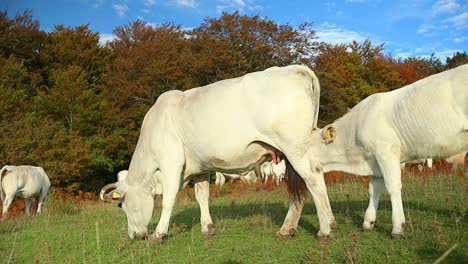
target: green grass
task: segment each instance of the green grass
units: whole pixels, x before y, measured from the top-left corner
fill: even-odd
[[[457,177],[449,175],[404,178],[404,202],[407,224],[404,237],[396,239],[391,237],[391,206],[388,195],[383,195],[379,210],[376,229],[372,231],[363,231],[361,227],[364,213],[368,203],[367,188],[354,181],[328,186],[329,195],[338,225],[332,241],[322,241],[316,237],[318,222],[314,206],[309,197],[299,224],[297,237],[287,241],[278,240],[275,235],[281,225],[287,210],[287,194],[284,187],[271,191],[250,187],[239,191],[240,185],[226,186],[220,197],[211,198],[211,211],[216,227],[216,235],[210,238],[203,237],[200,232],[199,209],[192,193],[181,192],[174,211],[168,240],[161,244],[146,240],[128,240],[126,233],[126,217],[115,204],[89,203],[80,206],[51,197],[41,216],[11,218],[0,223],[0,263],[295,263],[431,263],[453,245],[458,244],[457,248],[449,254],[444,263],[468,263],[467,248],[467,231],[465,189]],[[161,205],[159,200],[150,227],[154,231],[161,209]]]

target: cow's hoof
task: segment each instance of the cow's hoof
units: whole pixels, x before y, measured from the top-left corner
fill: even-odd
[[[168,238],[167,234],[153,234],[149,236],[148,235],[148,239],[152,241],[154,241],[158,243],[162,243],[168,239]]]
[[[210,237],[214,235],[215,233],[215,229],[214,224],[209,224],[208,226],[208,230],[204,232],[202,232],[203,236],[208,237]]]
[[[332,221],[330,224],[330,228],[332,229],[336,229],[337,228],[337,224],[336,221]]]
[[[329,241],[333,239],[333,237],[331,233],[325,234],[323,234],[320,230],[317,234],[318,238],[324,241]]]
[[[376,222],[374,221],[365,221],[363,224],[363,229],[366,230],[371,230],[373,229]]]
[[[289,233],[285,234],[281,233],[281,230],[276,233],[276,236],[281,240],[288,240],[296,236],[296,231],[297,233],[296,229],[291,228],[288,232]]]

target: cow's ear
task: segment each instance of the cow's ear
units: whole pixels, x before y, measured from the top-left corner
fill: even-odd
[[[336,130],[334,126],[332,125],[326,125],[322,130],[322,137],[324,141],[326,144],[330,143],[335,139],[336,135]]]

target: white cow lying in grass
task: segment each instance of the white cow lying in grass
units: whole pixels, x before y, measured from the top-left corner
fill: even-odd
[[[121,194],[122,208],[126,214],[128,222],[128,237],[144,238],[149,235],[148,226],[153,214],[155,194],[163,193],[162,212],[157,227],[151,237],[157,240],[166,239],[171,216],[177,193],[193,178],[195,182],[195,196],[200,205],[201,217],[201,232],[206,235],[214,235],[214,226],[209,210],[209,171],[216,171],[228,173],[242,173],[253,169],[269,159],[279,161],[280,154],[286,160],[288,189],[291,195],[289,210],[277,236],[288,237],[295,234],[307,187],[300,189],[297,181],[304,179],[315,203],[320,225],[319,236],[328,236],[335,223],[328,198],[322,172],[315,170],[311,161],[312,156],[305,155],[311,145],[311,134],[317,127],[320,87],[315,74],[305,66],[294,65],[285,67],[273,67],[261,72],[250,73],[238,78],[230,79],[185,91],[169,91],[161,95],[145,116],[138,141],[129,168],[128,176],[125,181],[109,194],[104,195],[103,200],[111,197],[113,192]]]
[[[50,180],[42,167],[26,166],[17,166],[5,165],[0,171],[0,192],[2,203],[3,203],[2,218],[6,217],[8,210],[14,199],[16,197],[25,199],[25,204],[26,206],[25,211],[26,215],[30,215],[31,198],[35,198],[38,199],[38,204],[37,213],[40,214],[42,210],[42,206],[49,192],[50,186]]]
[[[226,173],[216,172],[216,178],[215,183],[219,188],[223,188],[222,187],[226,181],[226,179],[234,180],[239,179],[243,182],[248,183],[253,183],[258,179],[254,170],[252,170],[245,174],[234,174]]]
[[[359,175],[372,175],[369,186],[370,203],[366,211],[363,226],[366,230],[373,228],[375,222],[379,199],[385,187],[390,195],[392,207],[392,235],[402,235],[405,218],[401,195],[402,184],[401,179],[400,163],[426,157],[439,158],[445,158],[468,149],[468,64],[431,76],[399,89],[390,92],[374,94],[365,99],[356,106],[352,110],[330,125],[325,126],[322,130],[314,132],[313,139],[314,143],[308,154],[316,160],[318,170],[322,167],[325,172],[336,170]]]
[[[286,166],[285,162],[286,161],[282,160],[277,164],[273,161],[263,163],[260,167],[261,175],[265,183],[267,182],[270,176],[274,178],[277,185],[283,180],[285,176]]]

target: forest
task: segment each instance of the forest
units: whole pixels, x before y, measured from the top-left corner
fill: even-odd
[[[144,115],[162,93],[169,90],[186,90],[274,66],[283,66],[291,64],[305,64],[315,71],[321,84],[320,126],[326,125],[342,115],[359,102],[371,94],[393,90],[433,74],[468,63],[467,51],[457,52],[443,61],[435,57],[412,57],[401,59],[384,52],[384,43],[375,44],[369,39],[361,43],[337,44],[324,43],[316,35],[313,23],[305,22],[297,27],[276,22],[258,15],[244,15],[238,12],[224,13],[215,18],[206,18],[198,27],[187,29],[173,22],[152,25],[140,20],[116,27],[113,32],[116,38],[104,44],[100,43],[100,34],[91,30],[88,24],[72,27],[57,25],[50,33],[42,30],[38,21],[33,18],[30,11],[14,14],[0,10],[0,165],[34,165],[44,167],[53,185],[71,192],[78,190],[96,190],[105,182],[115,181],[117,171],[128,168]]]

